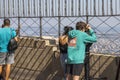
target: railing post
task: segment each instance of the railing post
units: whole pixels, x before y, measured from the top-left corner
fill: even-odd
[[[42,40],[42,17],[40,17],[40,37]]]
[[[62,35],[60,33],[61,27],[60,23],[61,25],[61,17],[59,15],[58,20],[58,36]]]
[[[20,36],[20,26],[21,28],[20,21],[20,17],[18,17],[18,25],[17,34],[19,38]]]
[[[91,43],[87,43],[86,46],[86,52],[85,65],[85,80],[90,80],[89,77],[90,79],[89,75],[90,73],[90,69],[89,62],[90,52],[89,51],[92,44]],[[86,22],[88,25],[88,16],[86,16]]]

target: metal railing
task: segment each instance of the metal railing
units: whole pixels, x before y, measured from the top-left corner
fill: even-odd
[[[95,53],[112,54],[120,54],[120,27],[119,29],[120,23],[120,0],[0,0],[0,25],[2,25],[4,17],[5,18],[9,18],[11,21],[11,27],[15,28],[18,32],[18,36],[23,37],[25,36],[30,37],[36,37],[41,38],[44,36],[49,36],[53,38],[58,38],[63,32],[63,30],[64,26],[68,25],[73,27],[74,29],[76,24],[79,21],[83,21],[89,24],[95,30],[97,37],[97,42],[93,44],[91,48],[91,52]],[[19,47],[16,52],[15,58],[16,62],[12,67],[11,77],[16,80],[36,80],[42,80],[43,77],[47,79],[49,76],[49,80],[53,80],[53,78],[57,76],[58,75],[55,75],[59,73],[58,68],[60,69],[58,63],[54,63],[59,60],[52,61],[53,59],[54,53],[51,51],[49,51],[53,48],[49,46],[45,46],[45,41],[41,42],[34,40],[36,39],[31,39],[27,38],[25,41],[24,39],[19,42]],[[106,62],[111,58],[109,57],[105,59],[105,60],[99,67],[93,75],[93,78],[97,73],[98,75],[100,70]],[[99,58],[95,60],[90,67],[90,69],[94,68],[95,64],[100,63],[100,58],[102,57],[97,57]],[[56,68],[52,70],[51,67],[53,68],[53,64]],[[46,72],[50,70],[49,74]],[[52,52],[49,55],[48,52]]]
[[[1,0],[0,3],[1,7],[0,5],[0,17],[53,17],[64,16],[62,17],[69,16],[71,17],[76,16],[96,16],[113,15],[120,15],[120,1],[118,0]]]

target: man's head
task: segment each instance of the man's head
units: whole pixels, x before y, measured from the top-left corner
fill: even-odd
[[[86,29],[87,24],[84,22],[77,22],[76,25],[76,30],[85,31]]]
[[[10,20],[8,19],[4,19],[4,26],[10,26]]]

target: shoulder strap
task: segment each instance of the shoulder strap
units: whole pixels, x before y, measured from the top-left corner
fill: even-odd
[[[12,40],[12,28],[10,28],[11,38]]]

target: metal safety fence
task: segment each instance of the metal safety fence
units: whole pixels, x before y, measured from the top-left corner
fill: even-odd
[[[91,51],[97,53],[103,53],[107,54],[108,53],[119,54],[120,42],[120,27],[119,29],[120,23],[120,1],[118,0],[1,0],[0,3],[0,25],[2,25],[4,17],[5,18],[10,18],[11,22],[11,27],[15,28],[18,32],[18,36],[36,37],[49,36],[57,38],[62,34],[64,26],[68,25],[74,27],[75,29],[75,26],[76,22],[81,21],[83,21],[89,24],[95,30],[97,37],[98,41],[92,47]]]
[[[41,39],[44,37],[48,37],[53,39],[57,39],[63,32],[63,28],[67,25],[72,26],[75,30],[75,26],[78,21],[83,21],[89,24],[93,28],[96,33],[97,37],[97,42],[93,44],[91,48],[91,52],[95,53],[110,54],[120,55],[120,0],[0,0],[0,25],[2,25],[5,18],[9,18],[11,22],[11,27],[15,29],[17,32],[19,37],[23,37],[19,42],[19,47],[16,51],[16,53],[15,58],[16,62],[12,67],[12,72],[11,76],[13,80],[55,80],[59,78],[58,73],[60,76],[59,71],[60,67],[58,64],[58,60],[54,58],[54,51],[52,51],[53,46],[47,46],[45,45],[45,41],[40,40],[40,41],[37,39]],[[99,77],[100,73],[104,74],[105,69],[103,66],[105,65],[106,68],[111,66],[109,66],[113,62],[113,57],[106,57],[99,55],[101,56],[96,56],[90,57],[91,63],[90,67],[90,71],[92,75],[92,77]],[[30,37],[34,37],[34,39],[32,38],[28,38]],[[84,78],[84,74],[82,77]]]

